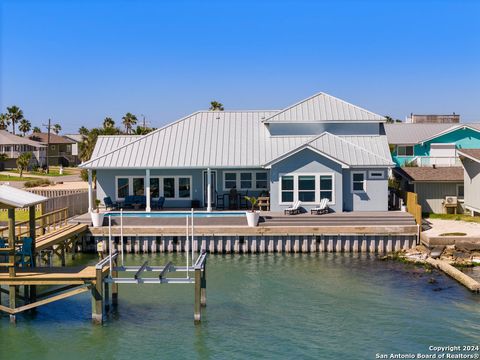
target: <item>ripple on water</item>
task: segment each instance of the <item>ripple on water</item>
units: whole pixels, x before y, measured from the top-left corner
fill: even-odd
[[[479,342],[480,325],[479,297],[471,294],[446,276],[436,272],[425,274],[422,268],[399,263],[379,261],[369,255],[339,254],[311,254],[305,255],[260,254],[256,255],[217,255],[208,257],[207,296],[207,307],[204,313],[204,320],[200,326],[193,326],[193,287],[180,285],[162,286],[146,285],[142,286],[120,285],[120,304],[118,312],[110,315],[104,326],[99,327],[90,325],[90,295],[85,294],[42,307],[35,316],[29,315],[20,316],[18,327],[11,327],[5,317],[0,320],[0,349],[16,348],[20,359],[64,359],[67,354],[69,360],[86,357],[108,359],[175,359],[208,358],[221,359],[268,358],[273,359],[299,357],[309,359],[372,358],[375,353],[383,351],[423,351],[431,344],[457,344]],[[150,264],[158,265],[170,260],[177,264],[186,262],[183,254],[150,255],[130,255],[125,258],[129,264],[139,264],[148,259]],[[428,280],[432,277],[437,281],[433,285]],[[85,262],[89,259],[84,256],[80,261]]]

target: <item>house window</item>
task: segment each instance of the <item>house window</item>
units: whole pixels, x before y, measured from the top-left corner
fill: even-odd
[[[227,190],[231,189],[236,187],[237,173],[230,172],[226,172],[225,174],[224,172],[224,189]]]
[[[179,188],[179,197],[182,198],[190,198],[191,194],[190,178],[186,177],[180,177],[178,181],[179,181],[178,190]]]
[[[268,188],[267,173],[265,172],[259,172],[255,173],[255,185],[256,189],[266,189]]]
[[[158,178],[150,178],[150,190],[151,198],[159,198],[160,196],[160,179]]]
[[[456,188],[457,192],[457,197],[459,200],[463,200],[464,198],[464,185],[462,184],[457,184]]]
[[[298,176],[298,200],[302,201],[303,202],[315,202],[315,195],[316,191],[315,186],[315,176],[313,175],[304,175],[302,176]]]
[[[252,187],[252,173],[248,172],[243,172],[241,173],[240,174],[240,189],[251,189]]]
[[[123,199],[127,196],[129,195],[129,178],[117,178],[117,199]]]
[[[376,171],[371,170],[373,171],[369,171],[369,178],[372,179],[383,179],[384,177],[384,171],[379,170],[379,171],[374,170]]]
[[[284,203],[293,202],[294,196],[294,177],[292,176],[282,176],[281,179],[281,202]]]
[[[353,173],[352,174],[352,191],[353,193],[364,192],[366,191],[366,186],[365,173],[363,172],[355,172]]]
[[[320,186],[320,199],[328,198],[329,202],[333,202],[333,176],[331,175],[320,175],[320,182],[319,180]]]
[[[164,178],[163,181],[163,194],[165,198],[175,198],[175,178],[171,177],[167,178]]]
[[[413,156],[414,154],[414,147],[412,146],[406,146],[401,145],[397,146],[397,156]]]
[[[55,145],[51,145],[50,148],[51,150],[55,150],[56,148],[56,146]]]
[[[144,178],[133,178],[132,187],[133,185],[133,195],[145,195],[145,183]]]
[[[67,144],[66,148],[67,152],[71,152],[72,148],[72,145],[71,144]]]

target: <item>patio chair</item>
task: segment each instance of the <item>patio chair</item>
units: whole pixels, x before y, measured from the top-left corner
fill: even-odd
[[[20,260],[15,263],[19,264],[23,267],[25,267],[28,263],[32,268],[33,264],[33,259],[32,246],[33,242],[32,238],[28,237],[22,239],[23,242],[21,247],[19,251],[14,255],[19,256],[20,256]],[[26,257],[28,257],[28,261],[25,260]]]
[[[106,196],[108,197],[104,197],[104,203],[107,210],[109,209],[113,209],[115,210],[119,208],[119,204],[117,202],[113,202],[110,196]]]
[[[319,206],[316,207],[311,209],[311,214],[315,214],[317,215],[324,214],[328,213],[329,209],[328,204],[329,199],[328,198],[325,198],[321,199]]]
[[[163,209],[163,208],[165,201],[165,197],[160,197],[158,200],[156,205],[157,209]]]
[[[215,191],[216,197],[216,208],[221,210],[225,209],[225,203],[224,198],[225,200],[225,195],[223,194],[219,194],[216,192]]]
[[[284,210],[284,214],[292,215],[297,214],[301,213],[300,212],[301,201],[296,201],[291,207],[287,208]]]

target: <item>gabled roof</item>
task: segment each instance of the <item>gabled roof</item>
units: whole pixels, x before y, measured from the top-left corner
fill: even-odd
[[[385,122],[385,117],[374,113],[332,96],[321,92],[297,103],[265,119],[264,123],[289,122],[377,122]]]
[[[74,141],[66,138],[62,136],[60,136],[54,133],[50,133],[50,144],[73,144],[76,142]],[[34,133],[28,137],[34,141],[38,142],[42,144],[47,144],[48,142],[48,133]]]
[[[464,171],[463,167],[403,167],[401,168],[396,168],[394,171],[414,182],[464,182]]]
[[[348,140],[344,137],[337,136],[327,132],[324,132],[319,136],[284,154],[264,164],[269,166],[283,160],[304,149],[309,149],[318,153],[340,164],[345,168],[352,166],[356,167],[367,166],[384,166],[386,167],[394,165],[389,152],[385,153],[385,149],[388,149],[388,145],[384,136],[349,136]],[[364,146],[358,146],[360,141]]]
[[[275,112],[269,111],[200,111],[143,136],[100,136],[91,159],[79,166],[86,168],[101,169],[136,168],[140,169],[151,168],[205,168],[209,167],[234,168],[243,168],[260,167],[285,154],[313,140],[319,136],[270,136],[267,128],[261,121]],[[373,165],[382,164],[389,167],[391,159],[386,136],[335,136],[328,133],[332,143],[328,150],[332,156],[350,162],[349,165]],[[341,144],[352,150],[349,154],[342,154]],[[321,149],[327,153],[327,143]],[[372,162],[366,162],[369,156]]]
[[[442,135],[460,129],[458,128],[466,127],[480,132],[480,123],[462,124],[457,124],[453,125],[450,123],[400,123],[398,124],[385,124],[384,126],[387,137],[390,144],[398,145],[413,145],[428,141]]]
[[[0,130],[0,145],[29,145],[33,147],[39,148],[43,148],[45,146],[38,143],[27,138],[18,136],[11,133],[5,130]]]
[[[45,198],[47,197],[42,196],[10,186],[6,185],[0,185],[0,207],[7,207],[22,208],[32,206],[44,202],[49,199]]]
[[[480,149],[461,149],[456,151],[459,156],[462,156],[470,159],[476,162],[479,162],[480,164]]]

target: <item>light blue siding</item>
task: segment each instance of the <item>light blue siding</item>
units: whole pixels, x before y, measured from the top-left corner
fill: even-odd
[[[379,135],[380,131],[380,125],[377,123],[364,123],[352,125],[353,124],[327,123],[315,123],[311,124],[305,123],[272,123],[267,125],[271,136],[291,136],[314,135],[319,135],[326,131],[335,135]]]
[[[290,205],[280,205],[280,177],[282,174],[297,173],[334,173],[335,204],[329,206],[333,211],[342,212],[343,193],[342,195],[342,170],[341,165],[309,149],[305,149],[272,166],[271,171],[271,211],[282,211]],[[307,212],[315,205],[304,205],[303,207]]]
[[[382,171],[385,176],[381,179],[375,179],[368,175],[372,169],[343,169],[343,188],[344,198],[343,211],[388,211],[388,173],[387,169],[376,169],[372,171]],[[365,172],[366,176],[366,191],[359,193],[352,193],[352,172]]]

